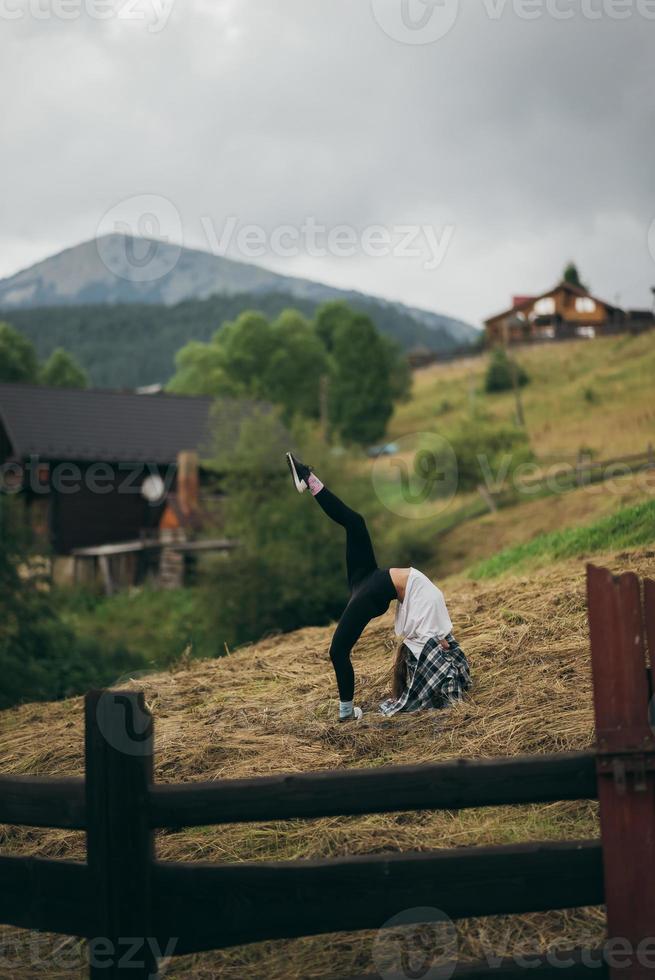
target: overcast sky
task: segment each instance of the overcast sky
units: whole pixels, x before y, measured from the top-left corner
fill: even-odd
[[[628,305],[649,306],[655,278],[655,0],[417,0],[172,0],[14,0],[0,0],[3,194],[0,199],[0,276],[8,274],[126,220],[129,227],[256,262],[278,270],[405,301],[476,322],[507,306],[510,294],[543,291],[556,281],[566,260],[575,258],[584,279],[598,295]]]

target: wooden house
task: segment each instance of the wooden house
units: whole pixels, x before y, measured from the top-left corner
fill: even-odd
[[[172,537],[196,520],[185,494],[197,495],[197,474],[193,460],[209,456],[220,447],[227,450],[236,443],[243,418],[254,410],[253,403],[226,400],[218,403],[211,398],[101,390],[83,390],[0,383],[0,479],[2,492],[18,494],[25,504],[30,525],[43,538],[45,550],[59,556],[108,552],[117,555],[143,550],[143,542]],[[182,487],[178,475],[178,461],[181,455],[193,463]],[[200,465],[200,484],[206,484],[209,475]]]
[[[574,285],[563,280],[552,289],[537,296],[514,296],[511,307],[485,321],[486,340],[488,345],[567,339],[578,337],[591,339],[595,337],[630,330],[650,328],[653,324],[653,315],[647,311],[626,310],[594,296],[582,287]]]

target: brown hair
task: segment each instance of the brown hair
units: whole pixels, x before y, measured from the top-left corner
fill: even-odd
[[[396,649],[396,654],[393,666],[392,677],[392,697],[397,699],[402,695],[406,688],[407,684],[407,656],[408,650],[402,638]]]

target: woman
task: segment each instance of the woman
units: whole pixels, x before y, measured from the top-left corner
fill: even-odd
[[[368,622],[386,612],[392,600],[397,600],[395,633],[402,638],[395,662],[393,695],[380,706],[382,713],[389,716],[401,711],[411,711],[427,707],[442,707],[458,699],[471,684],[468,662],[452,634],[452,626],[442,592],[416,568],[379,568],[364,518],[349,508],[325,487],[309,467],[287,452],[286,457],[296,490],[301,493],[308,489],[327,515],[346,529],[346,560],[350,599],[339,621],[331,642],[330,655],[336,676],[339,693],[339,722],[358,720],[362,717],[362,710],[354,705],[354,673],[350,657],[352,649]]]

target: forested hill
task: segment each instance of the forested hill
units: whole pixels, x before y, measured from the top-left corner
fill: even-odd
[[[131,387],[168,381],[174,371],[174,358],[177,351],[190,340],[208,341],[223,322],[236,318],[242,310],[255,309],[272,318],[290,306],[311,318],[320,301],[277,292],[215,295],[203,300],[187,300],[172,306],[152,303],[103,304],[43,307],[0,311],[0,319],[10,323],[34,343],[40,359],[46,359],[55,348],[62,347],[72,353],[86,371],[93,385],[103,387]],[[395,339],[405,350],[418,346],[445,353],[462,345],[445,327],[430,327],[399,307],[379,301],[358,298],[350,301],[352,306],[368,314],[382,333]]]

